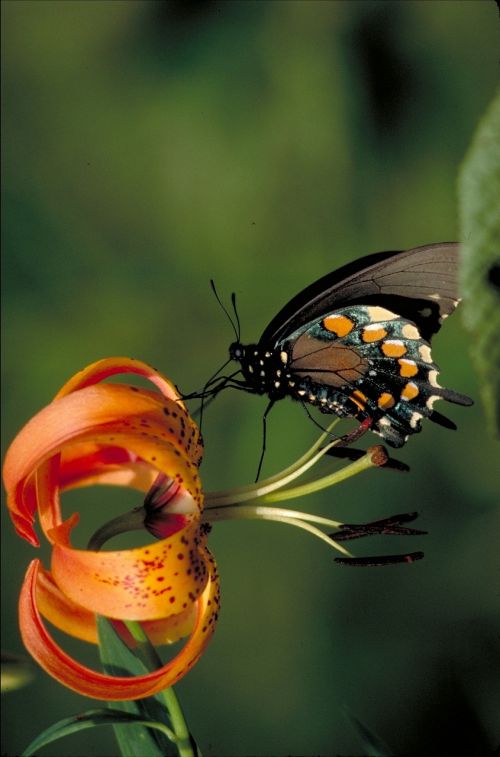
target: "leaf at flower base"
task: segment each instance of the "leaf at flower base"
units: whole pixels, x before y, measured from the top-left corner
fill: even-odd
[[[113,725],[131,733],[133,730],[148,725],[144,730],[155,729],[165,738],[166,729],[164,724],[143,718],[142,716],[117,709],[101,708],[103,709],[93,709],[77,715],[63,719],[49,727],[33,740],[23,753],[23,757],[29,757],[48,744],[79,731],[105,725]],[[141,752],[140,754],[147,757],[153,752]],[[162,754],[160,751],[155,754]],[[116,726],[119,722],[120,726]]]
[[[101,616],[97,616],[97,624],[101,662],[106,673],[117,676],[130,675],[141,675],[148,671],[146,667],[120,638],[109,621]],[[122,757],[161,757],[170,755],[174,756],[178,754],[176,747],[161,732],[139,725],[133,726],[114,723],[113,727]],[[109,704],[115,710],[119,710],[152,721],[158,721],[172,729],[167,710],[158,695],[149,698],[133,701],[113,702]]]
[[[459,191],[461,226],[461,286],[464,298],[463,313],[465,325],[472,335],[472,352],[481,381],[481,391],[488,421],[494,432],[500,433],[500,342],[498,338],[500,327],[500,206],[499,202],[500,192],[500,91],[479,125],[463,165],[459,183]]]

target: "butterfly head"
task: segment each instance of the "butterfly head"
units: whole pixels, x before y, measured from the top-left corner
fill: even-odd
[[[244,357],[245,353],[245,347],[238,341],[231,343],[229,349],[229,353],[230,359],[239,362],[241,362]]]
[[[276,356],[274,352],[263,348],[259,345],[255,344],[243,345],[238,341],[230,344],[229,353],[230,359],[237,361],[240,365],[246,386],[246,390],[252,393],[262,394],[266,393],[270,395],[276,393],[276,371],[283,367],[283,365],[276,365]]]
[[[256,345],[244,345],[239,341],[234,341],[229,348],[229,355],[230,359],[235,361],[240,364],[242,373],[247,384],[251,385],[253,387],[255,384],[255,378],[260,375],[260,371],[255,370],[256,366],[255,363],[258,362],[258,351]]]

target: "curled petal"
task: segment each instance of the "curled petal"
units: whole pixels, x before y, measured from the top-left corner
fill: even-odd
[[[217,618],[219,601],[219,585],[215,572],[211,573],[205,589],[196,602],[196,619],[192,633],[185,645],[176,657],[161,668],[145,675],[129,678],[108,676],[79,664],[63,651],[49,634],[42,621],[36,602],[36,589],[39,560],[34,560],[28,568],[21,592],[19,610],[21,634],[25,645],[29,652],[48,673],[64,685],[83,695],[98,699],[120,701],[142,698],[153,695],[165,688],[173,685],[193,666],[204,650],[212,635]],[[211,559],[207,551],[207,560]]]
[[[86,367],[76,374],[60,389],[56,396],[58,398],[80,389],[100,382],[114,375],[129,373],[144,377],[153,383],[165,397],[174,401],[184,408],[184,404],[181,400],[176,388],[164,375],[146,363],[132,358],[120,357],[103,358]]]
[[[140,548],[116,551],[95,551],[74,549],[69,546],[68,535],[75,522],[73,517],[53,531],[54,545],[52,556],[52,575],[57,585],[68,598],[87,610],[113,619],[142,620],[159,619],[171,614],[180,614],[202,594],[208,579],[208,572],[203,549],[200,544],[198,519],[189,521],[185,515],[186,524],[182,529],[164,539]]]
[[[18,532],[35,545],[39,544],[33,526],[36,507],[39,507],[41,524],[46,533],[60,523],[59,492],[61,469],[61,453],[75,445],[83,445],[83,451],[89,443],[98,447],[102,464],[106,454],[117,455],[117,448],[121,448],[132,459],[144,461],[150,467],[176,477],[202,506],[197,471],[201,454],[201,444],[197,428],[184,409],[171,399],[165,399],[159,393],[124,385],[102,384],[95,386],[88,386],[55,400],[30,420],[14,440],[6,455],[4,467],[4,480],[8,495],[8,505]],[[99,461],[99,456],[87,457],[81,452],[80,467],[87,463],[90,471]],[[74,467],[78,458],[78,448],[72,458]]]
[[[62,631],[84,641],[97,644],[98,638],[95,614],[77,604],[64,595],[54,581],[51,574],[40,565],[38,572],[36,590],[36,602],[41,615]],[[171,644],[185,637],[192,631],[196,615],[196,604],[190,604],[188,608],[181,613],[157,620],[143,621],[142,626],[153,645],[160,645]]]
[[[71,635],[84,641],[94,643],[98,642],[95,614],[77,604],[64,595],[55,583],[50,573],[40,563],[37,575],[36,596],[36,603],[42,615],[56,627]]]
[[[138,459],[136,455],[128,450],[119,447],[107,446],[101,446],[94,442],[84,442],[64,446],[60,459],[59,470],[59,484],[61,491],[79,487],[100,484],[113,483],[117,485],[125,485],[143,491],[148,489],[151,481],[156,474],[145,462]],[[127,472],[122,477],[118,478],[121,471]]]

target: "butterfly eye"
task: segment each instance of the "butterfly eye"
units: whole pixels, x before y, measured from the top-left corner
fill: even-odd
[[[229,350],[229,354],[231,359],[236,360],[240,360],[243,356],[244,353],[243,348],[239,343],[235,342],[230,345]]]

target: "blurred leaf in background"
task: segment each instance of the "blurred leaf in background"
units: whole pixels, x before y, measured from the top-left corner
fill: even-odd
[[[251,341],[284,303],[304,286],[344,263],[368,253],[457,238],[456,175],[479,119],[492,97],[498,78],[498,15],[495,3],[461,0],[446,2],[163,2],[23,0],[3,3],[3,338],[4,444],[78,367],[106,355],[126,354],[153,362],[186,391],[197,389],[225,359],[232,335],[207,283],[213,278],[225,299],[236,290],[245,341]],[[358,754],[359,741],[343,717],[343,705],[401,754],[475,754],[494,745],[498,708],[498,591],[494,589],[499,525],[497,457],[480,408],[455,410],[458,433],[428,425],[403,451],[412,472],[405,477],[373,471],[336,489],[331,501],[317,494],[317,510],[349,522],[366,521],[404,510],[419,510],[428,531],[425,560],[415,565],[357,572],[335,569],[329,553],[299,534],[264,524],[219,523],[211,535],[223,579],[223,614],[210,651],[178,688],[189,722],[205,756]],[[204,482],[209,490],[250,482],[260,452],[263,399],[227,392],[206,412]],[[16,754],[50,722],[85,709],[83,702],[38,671],[34,685],[4,698],[3,754]],[[270,419],[266,475],[281,468],[306,449],[317,432],[296,404],[283,402]],[[5,647],[22,653],[16,617],[17,592],[32,549],[18,544],[9,522],[2,529],[3,627]],[[478,388],[469,361],[468,341],[458,314],[446,323],[433,348],[445,384],[478,398]],[[138,503],[93,490],[68,494],[66,508],[83,510],[83,526],[90,534],[102,520],[103,505],[111,516]],[[112,734],[100,728],[51,746],[50,755],[117,753]],[[87,664],[98,664],[86,646],[63,642]]]
[[[498,436],[500,429],[500,343],[498,337],[500,330],[500,204],[498,199],[500,195],[500,93],[498,93],[478,127],[460,177],[460,203],[463,246],[462,251],[462,277],[464,296],[464,320],[474,338],[473,354],[480,378],[485,411],[492,432]]]

